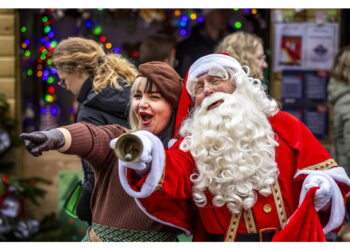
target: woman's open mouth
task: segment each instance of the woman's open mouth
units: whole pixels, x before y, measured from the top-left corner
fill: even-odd
[[[210,110],[215,108],[221,105],[224,101],[225,100],[221,99],[213,103],[207,107],[207,110]]]
[[[141,119],[141,121],[143,125],[147,125],[151,123],[153,119],[153,115],[145,112],[141,112],[140,111],[139,116]]]

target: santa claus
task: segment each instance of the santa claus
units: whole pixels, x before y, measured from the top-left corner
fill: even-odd
[[[230,56],[221,54],[213,54],[200,58],[190,67],[178,110],[177,124],[181,123],[180,138],[167,150],[159,143],[159,139],[150,133],[140,131],[133,133],[142,141],[144,149],[140,161],[134,162],[120,161],[119,170],[122,185],[127,193],[135,198],[145,213],[155,220],[183,229],[187,234],[194,233],[194,240],[223,241],[269,241],[273,240],[296,241],[320,241],[325,240],[324,234],[341,227],[345,215],[344,202],[345,195],[350,189],[350,181],[343,168],[338,166],[326,150],[301,121],[287,113],[280,111],[276,101],[267,96],[260,81],[249,77],[249,69],[242,66]],[[307,220],[301,222],[300,210],[311,211]],[[189,115],[187,113],[189,106],[194,106]],[[115,147],[116,139],[111,141],[111,147]],[[308,200],[304,201],[305,194],[310,190],[312,194],[305,195]],[[307,224],[312,227],[305,230]],[[308,205],[300,206],[303,202]]]

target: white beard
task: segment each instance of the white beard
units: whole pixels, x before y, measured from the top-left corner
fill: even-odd
[[[265,196],[271,194],[271,185],[276,181],[278,174],[277,165],[275,161],[275,148],[278,144],[274,137],[274,133],[269,122],[267,113],[261,110],[272,102],[265,97],[264,105],[251,97],[244,92],[236,90],[233,94],[215,93],[203,100],[201,107],[196,108],[193,114],[193,118],[188,118],[181,129],[181,134],[186,136],[180,147],[185,151],[189,150],[195,160],[198,172],[190,176],[193,183],[193,200],[200,207],[207,205],[207,198],[204,191],[208,189],[213,196],[213,205],[220,207],[226,205],[233,214],[239,213],[243,209],[247,210],[256,203],[256,191]],[[221,105],[211,110],[207,110],[208,106],[220,99],[225,100]]]

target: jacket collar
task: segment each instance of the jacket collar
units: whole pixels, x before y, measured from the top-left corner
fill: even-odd
[[[81,88],[79,93],[77,99],[79,103],[83,103],[87,98],[87,97],[90,92],[92,88],[92,80],[90,76],[84,83]]]

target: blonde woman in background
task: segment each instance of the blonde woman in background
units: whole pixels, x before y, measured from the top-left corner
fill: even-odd
[[[128,128],[128,105],[130,98],[130,85],[135,80],[138,73],[137,69],[129,62],[120,55],[114,54],[106,54],[100,44],[93,40],[79,37],[71,37],[60,42],[54,52],[53,57],[53,63],[57,70],[60,81],[59,85],[66,88],[76,96],[79,106],[77,117],[77,122],[87,122],[96,125],[118,124]],[[92,190],[94,186],[94,174],[88,162],[82,159],[82,163],[84,175],[82,186],[83,191],[77,204],[77,214],[80,219],[91,224],[91,220],[92,216],[90,204]]]
[[[250,76],[263,80],[264,77],[263,70],[268,67],[264,50],[263,44],[263,40],[256,35],[241,31],[235,32],[225,37],[216,48],[216,53],[226,53],[230,55],[240,62],[241,65],[247,65],[250,69]]]

